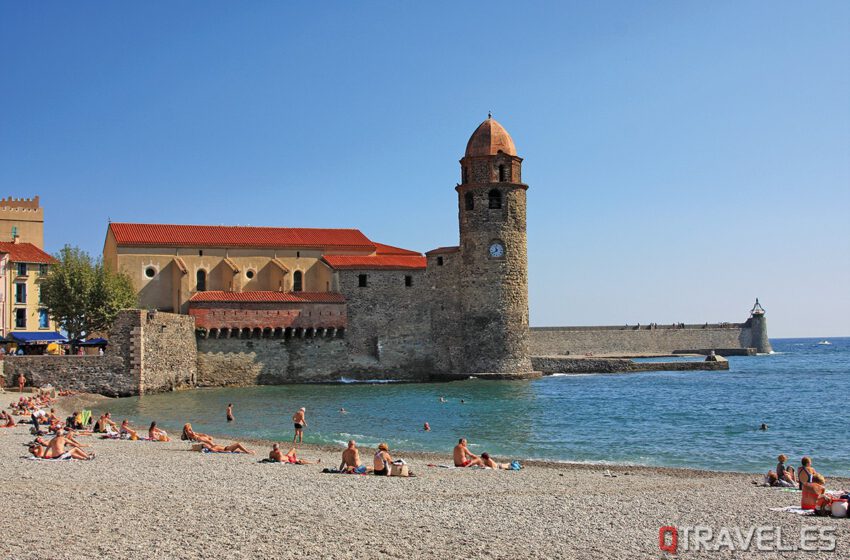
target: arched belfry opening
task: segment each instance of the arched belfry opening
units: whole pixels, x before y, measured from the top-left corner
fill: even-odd
[[[509,170],[508,166],[501,163],[498,167],[499,182],[510,182]]]

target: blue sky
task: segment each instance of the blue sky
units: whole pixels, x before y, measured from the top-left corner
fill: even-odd
[[[457,243],[456,184],[466,140],[490,109],[511,134],[524,161],[523,178],[527,182],[531,320],[534,325],[620,324],[743,320],[756,296],[767,308],[772,336],[850,336],[850,3],[844,2],[439,2],[287,3],[164,2],[126,3],[2,1],[0,7],[0,195],[42,196],[48,251],[69,243],[100,254],[108,220],[153,222],[359,228],[372,239],[421,251]]]

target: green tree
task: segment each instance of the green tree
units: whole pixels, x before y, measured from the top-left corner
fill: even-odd
[[[41,285],[41,298],[50,315],[67,334],[73,342],[95,332],[108,331],[119,310],[137,307],[137,297],[131,281],[127,275],[111,271],[100,259],[95,260],[87,253],[78,248],[66,245],[55,256],[59,263],[51,265],[48,275]]]

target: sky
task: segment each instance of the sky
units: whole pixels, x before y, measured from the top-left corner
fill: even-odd
[[[850,336],[850,15],[849,2],[330,2],[1,2],[0,9],[0,196],[41,196],[48,252],[71,243],[99,256],[109,221],[358,228],[373,240],[421,251],[458,243],[456,185],[466,141],[489,111],[512,134],[528,186],[529,315],[534,326],[743,321],[757,296],[766,309],[771,337]]]

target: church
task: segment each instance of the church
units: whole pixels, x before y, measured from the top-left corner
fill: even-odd
[[[130,277],[138,293],[140,308],[194,316],[199,354],[216,355],[214,368],[238,368],[249,347],[252,361],[266,359],[260,370],[271,369],[274,362],[295,370],[311,368],[330,377],[358,371],[390,376],[456,376],[472,374],[514,378],[533,376],[529,348],[526,194],[529,187],[522,182],[522,163],[510,134],[491,115],[473,131],[460,164],[460,182],[455,186],[459,220],[459,246],[437,248],[424,254],[376,242],[355,229],[338,229],[109,223],[103,250],[104,263]]]

